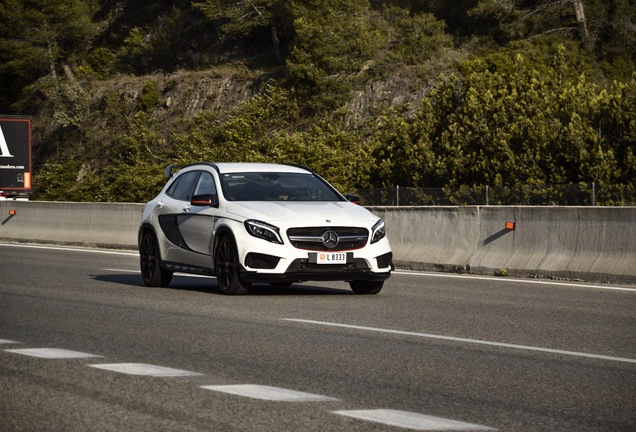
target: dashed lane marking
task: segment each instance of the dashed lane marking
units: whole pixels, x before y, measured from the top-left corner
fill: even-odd
[[[282,320],[310,324],[358,330],[402,335],[433,339],[443,340],[457,342],[506,348],[547,353],[588,358],[619,362],[632,363],[636,363],[636,359],[611,356],[546,348],[505,343],[490,341],[456,337],[396,330],[345,324],[301,319],[282,318]]]
[[[88,353],[79,352],[70,350],[50,348],[34,348],[30,349],[12,349],[4,350],[7,352],[25,355],[35,357],[49,359],[62,359],[85,358],[90,358],[101,357],[101,356]]]
[[[495,431],[496,429],[484,426],[448,419],[404,411],[384,409],[375,409],[372,410],[332,411],[336,414],[355,418],[373,422],[415,430],[428,431]]]
[[[116,364],[99,364],[87,365],[91,367],[131,375],[146,376],[159,377],[172,377],[195,376],[204,375],[200,373],[177,369],[141,363],[118,363]]]
[[[259,385],[244,384],[246,385],[219,385],[201,386],[201,388],[241,396],[257,399],[272,401],[293,402],[326,401],[338,401],[339,399],[331,397],[297,391],[281,388]]]
[[[13,340],[0,339],[0,344],[15,344],[19,342],[11,341]]]
[[[449,419],[402,411],[383,409],[369,410],[332,411],[336,414],[373,422],[415,430],[434,431],[492,431],[497,430],[487,427]],[[337,398],[282,388],[260,385],[245,384],[241,385],[214,385],[200,386],[204,389],[250,398],[270,401],[289,402],[325,402],[340,401]],[[88,366],[99,369],[131,375],[157,377],[172,377],[201,376],[201,373],[141,363],[116,363],[112,364],[93,364]],[[20,354],[34,357],[50,359],[70,359],[103,357],[98,355],[69,350],[52,348],[31,348],[29,349],[8,349],[4,352]],[[0,339],[0,343],[18,343],[5,339]]]

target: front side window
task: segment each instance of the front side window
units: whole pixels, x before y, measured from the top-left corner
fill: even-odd
[[[213,176],[207,172],[202,172],[196,184],[193,196],[210,195],[217,195],[216,187]]]

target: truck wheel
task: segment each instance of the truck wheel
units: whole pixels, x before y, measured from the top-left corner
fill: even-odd
[[[161,258],[157,240],[154,234],[150,232],[145,232],[140,243],[140,266],[142,278],[145,285],[151,287],[165,287],[169,285],[173,276],[173,272],[168,271],[161,269]]]
[[[359,294],[376,294],[380,292],[383,286],[384,281],[364,281],[358,280],[349,282],[350,286],[354,293]]]

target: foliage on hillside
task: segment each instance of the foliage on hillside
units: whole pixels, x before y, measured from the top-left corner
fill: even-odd
[[[196,161],[268,161],[302,163],[316,170],[342,190],[393,185],[434,187],[544,185],[587,182],[619,186],[636,193],[636,1],[614,0],[610,6],[601,0],[534,1],[350,0],[215,0],[160,2],[93,0],[5,0],[0,7],[0,110],[34,116],[34,199],[48,200],[99,201],[146,201],[160,189],[165,164],[181,165]],[[391,87],[391,95],[377,93]]]

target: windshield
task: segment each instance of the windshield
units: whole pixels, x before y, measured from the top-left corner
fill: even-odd
[[[228,201],[342,201],[343,199],[337,192],[321,179],[311,174],[263,172],[248,172],[246,173],[228,173],[220,176],[223,193]]]

